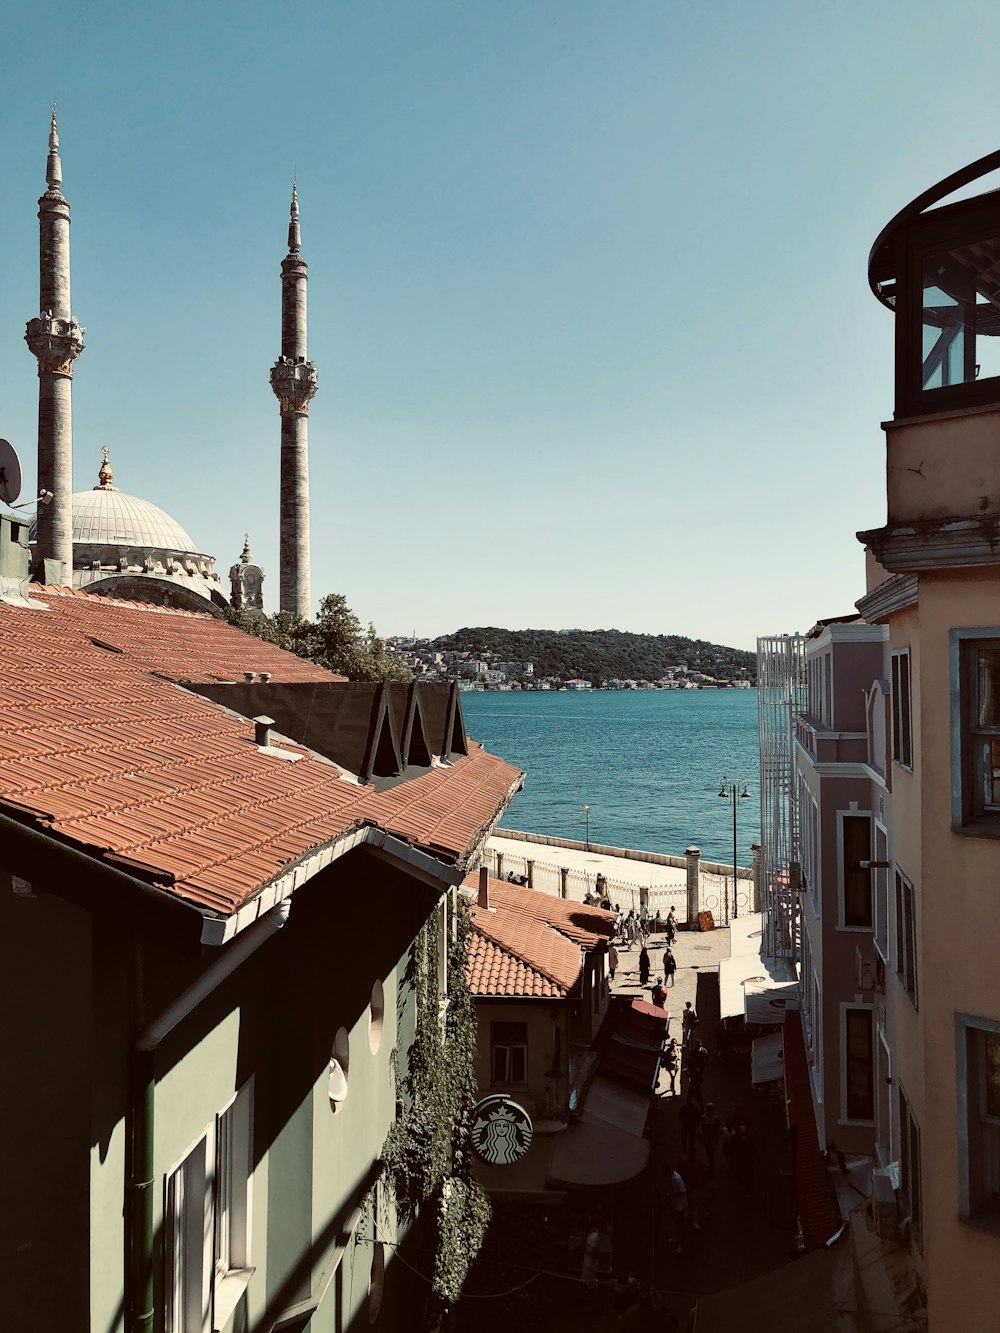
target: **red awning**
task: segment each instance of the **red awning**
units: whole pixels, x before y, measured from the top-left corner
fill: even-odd
[[[654,1005],[650,1002],[634,999],[630,1008],[637,1013],[655,1019],[659,1022],[665,1023],[669,1023],[669,1012],[665,1009]]]

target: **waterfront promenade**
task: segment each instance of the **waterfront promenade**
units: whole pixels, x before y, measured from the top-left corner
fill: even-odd
[[[595,891],[598,874],[604,876],[612,903],[626,911],[640,906],[641,889],[647,889],[648,911],[652,918],[658,909],[664,918],[672,905],[681,924],[688,918],[688,860],[683,856],[666,856],[530,834],[499,828],[487,842],[487,858],[492,872],[502,879],[509,873],[529,878],[532,887],[580,902]],[[698,861],[699,908],[712,911],[716,923],[725,922],[725,903],[732,905],[732,866],[708,861]],[[739,912],[752,910],[752,868],[740,867],[737,874]]]

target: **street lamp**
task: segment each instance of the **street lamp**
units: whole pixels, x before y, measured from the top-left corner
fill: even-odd
[[[723,799],[731,799],[732,805],[733,837],[733,919],[738,918],[737,885],[737,799],[749,798],[750,794],[746,783],[728,783],[724,775],[718,796]],[[726,924],[729,925],[728,901],[726,907]],[[739,791],[741,785],[743,790]]]
[[[582,807],[582,811],[585,816],[585,839],[586,851],[590,852],[589,833],[589,817],[590,809],[589,805],[585,804]]]

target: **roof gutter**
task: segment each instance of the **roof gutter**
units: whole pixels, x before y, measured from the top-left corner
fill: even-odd
[[[131,1151],[127,1175],[125,1204],[129,1233],[126,1304],[130,1333],[151,1333],[154,1321],[154,1261],[155,1243],[153,1219],[155,1092],[155,1053],[160,1043],[288,920],[290,901],[286,898],[266,913],[227,949],[154,1020],[145,1026],[134,1043],[131,1059],[126,1135]]]

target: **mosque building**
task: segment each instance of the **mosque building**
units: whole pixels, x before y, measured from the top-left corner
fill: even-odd
[[[53,108],[46,173],[47,189],[39,200],[40,246],[40,314],[27,323],[25,340],[38,363],[39,395],[37,459],[39,495],[44,497],[29,535],[32,580],[96,594],[221,615],[229,605],[262,614],[264,570],[254,562],[247,537],[241,557],[230,569],[228,590],[216,570],[214,557],[200,551],[183,526],[152,502],[118,489],[106,446],[94,488],[73,494],[72,385],[75,362],[84,348],[84,330],[72,313],[70,297],[70,206],[62,191],[62,168],[56,116]],[[308,406],[318,383],[315,364],[306,359],[306,262],[302,259],[297,187],[293,184],[286,258],[282,261],[281,353],[269,376],[281,413],[280,609],[310,616],[309,585]]]

